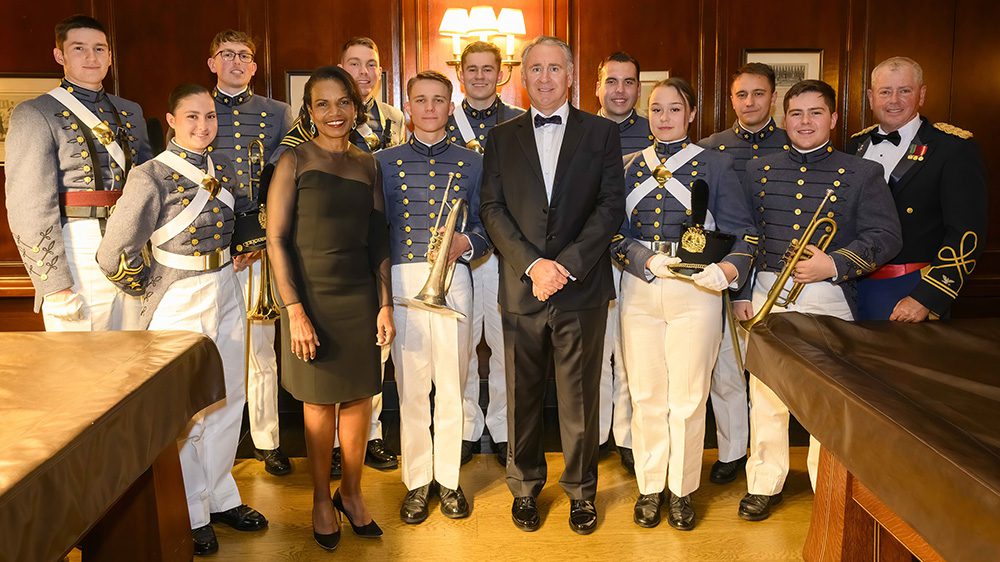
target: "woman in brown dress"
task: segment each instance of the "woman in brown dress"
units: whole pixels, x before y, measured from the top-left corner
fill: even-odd
[[[357,85],[346,71],[337,67],[326,67],[316,70],[305,85],[304,101],[314,139],[286,151],[278,161],[267,198],[267,247],[284,310],[282,314],[282,385],[296,398],[303,401],[306,443],[314,490],[312,519],[315,539],[322,547],[333,550],[340,539],[339,511],[346,515],[357,535],[370,538],[382,536],[363,500],[360,484],[371,409],[371,397],[381,391],[380,346],[388,344],[394,336],[387,226],[385,217],[380,171],[373,157],[348,143],[351,131],[366,118]],[[330,497],[330,468],[333,439],[338,427],[343,456],[343,476],[338,493]]]

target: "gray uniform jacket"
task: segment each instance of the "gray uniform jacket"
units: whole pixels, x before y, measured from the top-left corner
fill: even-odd
[[[234,97],[217,90],[213,91],[218,121],[218,132],[215,140],[209,149],[213,156],[220,154],[226,157],[233,166],[235,175],[234,181],[236,188],[245,192],[249,191],[250,164],[248,148],[253,141],[258,140],[263,144],[263,163],[273,162],[272,158],[283,137],[292,128],[293,118],[289,104],[257,95],[248,89]],[[258,177],[262,169],[263,165],[254,167],[254,180]],[[252,199],[257,200],[258,193],[254,191]]]
[[[61,226],[68,220],[60,212],[59,194],[70,191],[122,189],[128,170],[122,170],[86,125],[52,96],[46,94],[19,104],[13,111],[6,141],[6,201],[8,218],[13,238],[35,289],[35,312],[39,310],[43,296],[74,286],[74,279],[68,266]],[[85,89],[64,80],[60,84],[114,131],[119,144],[132,164],[141,164],[152,156],[141,108],[135,103],[102,91],[97,92]]]
[[[368,125],[371,129],[381,140],[381,148],[386,148],[402,144],[406,139],[406,131],[405,118],[403,112],[393,106],[376,100],[365,108],[369,118]]]
[[[153,233],[186,208],[200,187],[162,162],[153,159],[129,173],[127,187],[107,225],[107,229],[97,253],[97,261],[105,275],[128,294],[142,296],[141,322],[147,327],[157,306],[168,287],[175,281],[206,272],[179,270],[143,257],[143,250]],[[178,255],[197,256],[230,246],[234,223],[234,210],[213,197],[187,228],[160,246],[162,250]],[[233,186],[234,175],[230,164],[223,155],[211,156],[221,188],[234,193],[236,212],[246,211],[252,203]],[[207,154],[192,154],[171,141],[166,149],[180,156],[202,171],[206,171]],[[211,271],[233,266],[226,263]]]
[[[828,145],[805,154],[794,149],[750,161],[744,179],[744,189],[750,203],[754,220],[759,233],[759,249],[756,270],[777,273],[784,267],[784,254],[792,240],[801,238],[827,189],[834,191],[822,214],[836,220],[838,229],[826,252],[833,258],[838,273],[832,282],[840,286],[852,311],[856,315],[856,280],[890,261],[902,247],[901,228],[892,196],[884,179],[882,165],[838,151]],[[824,233],[822,227],[809,242],[814,243]],[[749,300],[750,294],[745,289],[741,295],[744,300]]]

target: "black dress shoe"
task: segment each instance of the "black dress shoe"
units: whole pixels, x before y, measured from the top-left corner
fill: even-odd
[[[631,448],[622,447],[618,447],[618,451],[620,456],[620,461],[622,465],[628,473],[634,476],[635,474],[635,466],[633,452]]]
[[[670,526],[676,529],[686,531],[694,529],[695,512],[689,495],[679,497],[670,492],[668,511],[668,522]]]
[[[240,531],[255,531],[263,529],[268,526],[268,521],[264,516],[255,510],[244,504],[238,506],[225,511],[210,514],[211,523],[222,523]]]
[[[656,527],[661,522],[660,512],[660,508],[662,504],[662,492],[653,494],[640,494],[634,506],[634,522],[641,527],[648,528]]]
[[[292,469],[289,459],[278,447],[272,450],[255,449],[254,454],[255,459],[260,460],[264,462],[265,470],[272,475],[281,476],[289,474]]]
[[[319,546],[329,551],[332,551],[336,549],[339,543],[341,536],[341,529],[339,528],[335,532],[327,534],[320,534],[314,528],[313,531],[314,539]]]
[[[400,510],[400,516],[402,521],[409,524],[419,524],[428,518],[428,504],[432,489],[433,482],[428,484],[409,491],[405,497]]]
[[[471,441],[463,440],[461,448],[461,459],[460,464],[463,465],[467,464],[468,462],[472,460],[476,443],[475,441]]]
[[[332,498],[334,508],[346,517],[354,533],[361,538],[378,538],[382,536],[383,532],[379,526],[372,519],[368,524],[361,526],[356,525],[344,506],[339,487]]]
[[[217,552],[219,547],[213,527],[210,524],[191,530],[195,555],[205,555]]]
[[[398,468],[398,461],[396,455],[390,452],[386,448],[383,439],[373,439],[368,442],[365,459],[365,464],[373,468],[381,470],[389,470]]]
[[[330,477],[333,479],[340,479],[343,473],[341,448],[337,447],[332,450]]]
[[[611,453],[613,446],[609,438],[608,440],[600,444],[598,452],[599,454],[599,458],[603,458],[607,456]]]
[[[782,500],[782,494],[779,492],[772,496],[747,493],[740,502],[738,514],[740,518],[749,521],[760,521],[769,517],[771,507],[780,504]]]
[[[496,459],[500,465],[506,467],[507,463],[508,448],[508,444],[509,443],[505,442],[496,443],[495,451],[496,449]]]
[[[592,533],[596,529],[597,521],[597,511],[593,501],[589,500],[571,500],[569,523],[570,528],[576,533],[584,535]]]
[[[737,460],[728,462],[716,461],[712,466],[710,473],[710,481],[717,484],[723,484],[731,482],[735,480],[739,472],[745,468],[747,461],[747,456],[745,455]]]
[[[523,531],[530,532],[537,530],[540,525],[540,518],[536,503],[535,498],[531,496],[523,496],[514,498],[511,511],[513,522],[517,528]]]
[[[453,490],[440,485],[439,489],[440,505],[440,510],[446,517],[454,519],[461,519],[469,516],[471,512],[469,504],[460,486]]]

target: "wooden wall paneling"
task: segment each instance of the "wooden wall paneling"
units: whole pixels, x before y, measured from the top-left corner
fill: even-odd
[[[842,58],[842,81],[846,95],[839,100],[839,120],[837,125],[842,142],[837,148],[844,148],[851,134],[864,128],[865,116],[867,105],[865,91],[868,81],[867,76],[870,72],[869,62],[871,27],[869,16],[872,2],[868,0],[851,0],[848,18],[848,27],[845,31]]]
[[[728,86],[728,79],[722,76],[720,61],[724,56],[726,42],[723,38],[728,34],[728,22],[724,20],[724,8],[718,0],[700,0],[699,5],[699,27],[702,31],[699,41],[698,50],[697,72],[691,77],[697,96],[698,111],[695,122],[690,131],[691,137],[696,140],[710,135],[727,125],[722,122],[723,108],[729,103]]]

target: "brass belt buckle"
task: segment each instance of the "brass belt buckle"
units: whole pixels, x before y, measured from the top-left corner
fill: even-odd
[[[205,256],[206,260],[206,270],[210,270],[219,268],[223,265],[224,249],[218,248]]]
[[[651,245],[651,249],[655,252],[673,257],[676,256],[677,250],[677,242],[665,241],[654,241],[650,243]]]

